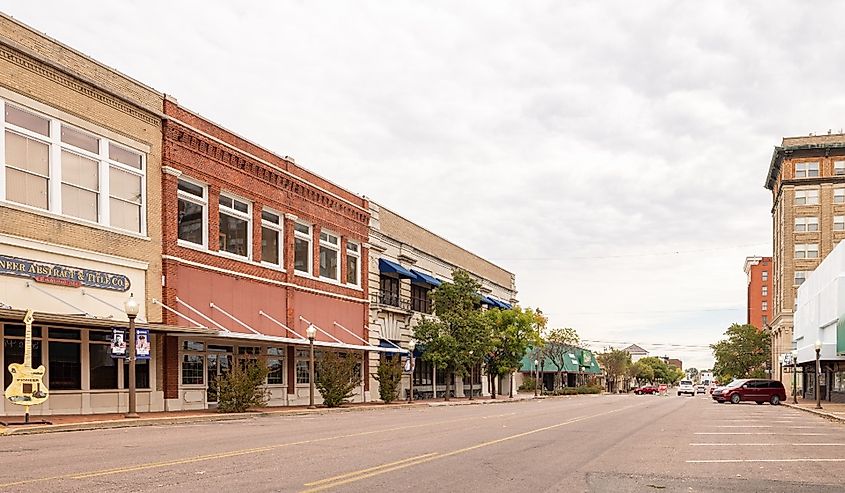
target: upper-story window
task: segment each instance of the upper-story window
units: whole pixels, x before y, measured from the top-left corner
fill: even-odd
[[[310,225],[298,222],[294,226],[294,269],[297,271],[311,274],[312,242],[312,230]]]
[[[280,214],[266,209],[262,210],[262,218],[261,222],[262,262],[277,265],[282,265],[283,253],[282,254],[283,237],[282,220]]]
[[[177,193],[178,201],[178,240],[184,241],[203,246],[207,246],[207,197],[208,193],[207,186],[181,178],[178,181],[178,189]]]
[[[51,212],[136,233],[145,233],[145,205],[144,201],[145,157],[141,152],[135,151],[95,134],[14,104],[0,101],[3,111],[3,136],[4,158],[0,166],[0,173],[5,179],[5,186],[0,192],[0,199]]]
[[[795,190],[795,205],[818,205],[819,201],[819,190],[815,189],[816,190]]]
[[[801,259],[802,258],[818,258],[819,252],[819,248],[818,244],[795,244],[795,258]]]
[[[819,231],[819,217],[796,217],[794,226],[795,226],[794,230],[797,234],[797,232],[815,232]]]
[[[845,188],[834,188],[833,193],[834,191],[834,203],[845,203]]]
[[[320,233],[320,277],[339,281],[339,266],[340,240],[338,236],[323,229]]]
[[[768,302],[766,301],[762,301],[761,306],[761,310],[763,311],[767,311],[768,306]]]
[[[762,276],[762,281],[764,281],[764,282],[768,280],[768,271],[762,271],[761,278]]]
[[[845,161],[841,160],[837,161],[834,161],[834,175],[845,175]]]
[[[819,177],[819,161],[814,161],[812,162],[802,162],[796,163],[795,168],[795,178],[802,178]]]
[[[245,200],[239,199],[222,192],[219,197],[219,250],[240,256],[250,258],[251,254],[251,204]]]
[[[833,230],[836,231],[845,231],[845,216],[834,216],[833,219]]]
[[[794,274],[794,285],[799,286],[806,280],[807,276],[809,273],[806,271],[795,271]]]
[[[762,286],[761,293],[762,296],[768,296],[768,287],[766,286]]]
[[[358,286],[360,285],[360,244],[348,241],[346,251],[346,263],[347,267],[346,274],[346,283]]]

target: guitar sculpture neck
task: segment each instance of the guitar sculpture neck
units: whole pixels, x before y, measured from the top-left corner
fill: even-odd
[[[24,323],[26,324],[25,335],[25,344],[24,359],[23,363],[25,367],[31,368],[32,366],[31,345],[32,347],[32,323],[34,319],[32,310],[28,310],[24,319]]]

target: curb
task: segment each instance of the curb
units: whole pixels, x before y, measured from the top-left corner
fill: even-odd
[[[832,420],[845,423],[845,417],[840,416],[826,412],[814,409],[803,407],[798,405],[781,402],[780,404],[790,408],[797,409],[813,414]]]
[[[39,425],[18,428],[10,427],[0,427],[0,436],[31,435],[64,432],[143,427],[148,426],[169,425],[240,420],[269,416],[296,416],[345,412],[360,412],[383,409],[393,409],[410,408],[414,405],[404,404],[384,404],[378,405],[330,408],[319,408],[315,410],[304,409],[263,411],[242,413],[227,413],[189,416],[161,417],[130,419],[122,419],[106,421],[96,421],[50,425]]]
[[[447,407],[458,406],[481,405],[501,404],[531,401],[543,398],[538,396],[537,398],[532,397],[528,398],[514,398],[490,399],[467,401],[439,402],[427,403],[428,407]]]

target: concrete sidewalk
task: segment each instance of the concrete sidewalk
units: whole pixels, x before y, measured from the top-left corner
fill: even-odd
[[[820,410],[815,409],[816,401],[800,398],[798,398],[798,404],[792,404],[791,396],[787,401],[782,402],[782,404],[788,407],[802,410],[814,414],[838,421],[845,422],[845,403],[836,403],[821,401],[822,409]]]

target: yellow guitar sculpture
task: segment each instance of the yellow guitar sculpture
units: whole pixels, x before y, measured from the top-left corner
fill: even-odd
[[[15,404],[27,406],[27,412],[29,406],[41,404],[48,399],[48,390],[43,381],[45,370],[43,365],[33,369],[31,357],[33,310],[28,310],[24,319],[26,326],[24,359],[23,364],[12,363],[7,367],[12,377],[12,381],[5,391],[5,397]]]

